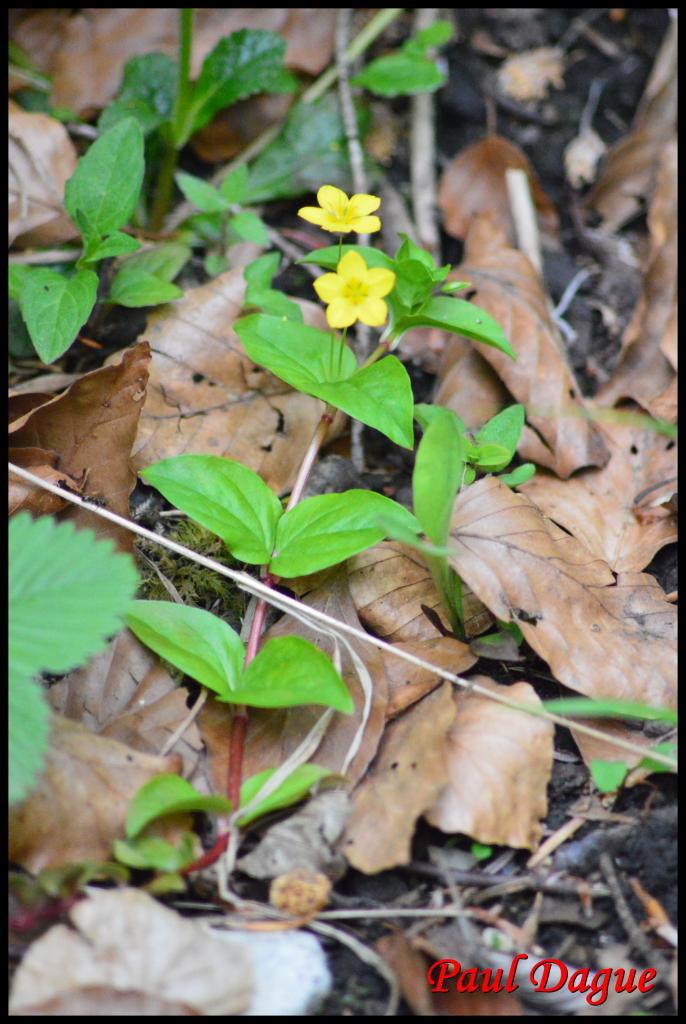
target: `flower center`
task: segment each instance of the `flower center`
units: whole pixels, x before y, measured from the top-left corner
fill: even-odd
[[[368,289],[365,282],[358,279],[353,278],[346,281],[343,290],[343,297],[353,304],[358,304],[368,297]]]

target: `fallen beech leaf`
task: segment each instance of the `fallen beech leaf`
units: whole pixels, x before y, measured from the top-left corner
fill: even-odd
[[[175,303],[166,305],[151,315],[146,333],[153,352],[147,397],[134,450],[134,464],[139,469],[160,459],[184,453],[225,455],[260,473],[269,485],[280,493],[291,488],[303,456],[319,422],[323,404],[318,400],[297,392],[250,362],[231,326],[241,312],[246,284],[241,269],[233,269],[203,286],[188,291]],[[326,328],[324,312],[312,303],[301,303],[308,324]]]
[[[432,999],[432,994],[427,983],[427,970],[430,964],[426,956],[414,947],[408,935],[404,932],[395,930],[388,934],[384,935],[374,943],[374,947],[395,974],[403,997],[417,1016],[435,1016]]]
[[[631,397],[656,417],[676,421],[676,406],[672,409],[665,405],[666,392],[675,384],[677,321],[677,143],[674,139],[664,146],[659,161],[656,185],[648,216],[651,246],[646,268],[642,294],[622,339],[622,356],[610,379],[597,397],[599,404],[613,406],[619,398]]]
[[[554,727],[550,721],[507,707],[479,694],[460,690],[452,694],[456,713],[448,738],[448,782],[426,815],[428,822],[445,832],[466,834],[478,842],[533,849],[542,835],[540,820],[547,812],[546,788],[552,771]],[[485,676],[475,676],[473,680],[494,693],[501,693],[519,702],[540,707],[540,700],[531,686],[523,681],[504,687]]]
[[[506,59],[497,72],[498,87],[507,95],[518,101],[525,102],[545,99],[551,85],[558,89],[563,88],[563,51],[556,47],[541,47],[514,54]]]
[[[10,811],[10,859],[35,875],[45,867],[58,867],[87,860],[100,861],[108,858],[114,838],[124,838],[124,824],[130,801],[141,785],[157,774],[179,771],[181,760],[177,755],[163,758],[138,752],[114,740],[95,735],[87,728],[53,714],[50,742],[43,774],[37,786],[25,801]]]
[[[440,685],[440,678],[430,671],[419,667],[384,651],[382,653],[389,685],[389,702],[386,714],[388,718],[394,717]],[[396,649],[408,652],[438,667],[456,674],[462,674],[472,667],[478,659],[468,645],[451,637],[438,636],[431,639],[392,644]]]
[[[333,880],[339,879],[346,872],[345,860],[336,849],[336,844],[344,828],[349,815],[349,799],[345,791],[340,789],[322,793],[308,801],[305,806],[285,820],[277,823],[269,828],[255,849],[238,861],[238,868],[253,877],[262,879],[278,877],[300,869],[323,874]]]
[[[374,766],[353,794],[351,815],[340,848],[352,866],[368,875],[410,862],[411,844],[417,819],[433,804],[448,779],[447,758],[447,734],[455,714],[451,684],[445,682],[441,688],[428,695],[400,718],[387,726]]]
[[[131,889],[93,891],[70,910],[70,917],[78,931],[62,925],[54,926],[31,946],[16,972],[10,998],[10,1009],[14,1010],[60,995],[99,985],[190,1006],[203,1015],[231,1015],[241,1013],[249,1004],[254,985],[250,957],[238,942],[220,939],[206,930],[201,923],[190,920],[163,906],[143,891]]]
[[[603,423],[603,432],[610,451],[610,461],[601,469],[584,469],[569,480],[563,481],[543,470],[519,489],[546,515],[584,543],[593,556],[604,559],[613,571],[622,572],[642,570],[662,547],[677,540],[678,535],[676,519],[666,508],[656,509],[649,522],[636,516],[635,502],[645,489],[663,481],[667,482],[677,474],[677,450],[674,442],[652,430],[621,423]]]
[[[34,246],[55,245],[76,238],[79,233],[63,209],[64,185],[76,168],[77,154],[64,125],[46,114],[26,112],[10,100],[9,109],[9,181],[8,188],[9,212],[8,229],[10,245],[16,241],[23,245]]]
[[[648,756],[650,748],[658,741],[658,737],[650,736],[623,721],[612,721],[575,719],[580,723],[588,725],[607,736],[607,740],[585,734],[571,728],[570,731],[584,762],[589,768],[594,758],[612,762],[620,762],[631,769],[622,784],[627,789],[644,782],[651,773],[650,769],[637,767],[644,756]],[[613,738],[629,741],[644,749],[645,755],[633,754],[629,751],[621,749],[611,742]]]
[[[161,8],[113,9],[80,9],[72,14],[65,26],[61,43],[54,57],[52,101],[54,105],[66,106],[80,114],[102,107],[112,100],[120,86],[123,66],[131,57],[151,52],[165,53],[176,60],[178,48],[178,28],[176,11]],[[286,66],[317,75],[329,64],[333,50],[335,9],[317,10],[317,17],[312,17],[312,9],[288,8],[226,9],[225,8],[197,9],[194,24],[191,77],[197,78],[203,60],[222,37],[242,28],[268,29],[279,33],[287,39]]]
[[[560,334],[552,319],[539,276],[525,255],[508,247],[504,232],[489,215],[483,214],[473,220],[467,239],[464,261],[450,276],[471,282],[476,292],[473,300],[499,322],[517,355],[516,362],[491,346],[481,346],[478,350],[498,374],[513,397],[525,406],[529,426],[524,428],[518,450],[524,459],[534,461],[565,479],[583,466],[604,464],[609,457],[598,428],[585,418],[584,403],[567,359]]]
[[[10,516],[21,510],[29,511],[32,516],[53,515],[61,511],[69,505],[68,501],[10,474],[8,492],[8,512]],[[26,448],[9,448],[8,453],[8,461],[28,470],[50,483],[61,486],[65,483],[76,492],[80,494],[84,480],[78,481],[56,467],[59,461],[57,453],[40,448]]]
[[[597,211],[603,218],[602,229],[610,235],[641,212],[643,201],[649,197],[654,187],[657,169],[664,147],[673,136],[676,127],[678,28],[677,20],[672,18],[629,133],[611,149],[595,185],[585,199],[586,206]]]
[[[116,740],[144,753],[158,754],[175,731],[188,716],[187,689],[178,686],[156,656],[136,638],[130,630],[124,629],[108,646],[105,651],[90,660],[87,665],[71,673],[48,690],[47,698],[54,711],[85,726],[94,733]],[[182,758],[184,778],[190,778],[198,762],[202,741],[196,724],[192,722],[169,752]]]
[[[137,479],[130,463],[130,455],[146,390],[150,352],[148,343],[142,342],[123,352],[120,362],[85,374],[61,395],[47,401],[12,423],[9,429],[11,447],[21,449],[41,448],[56,456],[65,479],[80,480],[84,496],[103,500],[110,510],[127,517],[129,513],[129,498]],[[110,523],[93,513],[72,506],[66,516],[78,527],[92,529],[98,537],[112,537],[122,551],[132,551],[133,536],[129,531]]]
[[[664,592],[650,575],[626,573],[615,579],[607,563],[593,556],[583,544],[547,520],[529,498],[510,489],[492,476],[476,482],[456,500],[449,546],[454,550],[449,562],[498,619],[517,622],[528,644],[548,663],[554,676],[567,686],[589,697],[622,699],[663,707],[673,707],[676,693],[675,609],[664,600]]]
[[[439,184],[438,201],[446,233],[463,240],[468,234],[472,220],[485,213],[490,214],[505,235],[506,244],[513,246],[517,240],[511,213],[505,174],[508,168],[526,171],[531,188],[533,201],[537,211],[542,240],[548,248],[559,248],[559,218],[552,202],[544,191],[527,157],[519,147],[501,136],[493,135],[462,150],[444,170]]]
[[[173,1003],[161,998],[143,994],[139,992],[123,991],[111,987],[101,986],[89,986],[55,996],[38,1004],[32,1004],[10,1012],[10,1016],[24,1015],[41,1016],[51,1015],[70,1016],[112,1016],[121,1015],[144,1016],[150,1015],[161,1016],[178,1016],[201,1015],[199,1011],[180,1003]]]
[[[433,400],[436,404],[445,406],[457,413],[469,430],[476,430],[508,405],[509,396],[500,379],[487,361],[469,340],[457,335],[448,335],[442,361],[437,374],[436,389]]]

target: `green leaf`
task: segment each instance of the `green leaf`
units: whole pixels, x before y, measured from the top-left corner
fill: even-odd
[[[245,268],[244,275],[247,285],[244,302],[245,307],[255,306],[266,313],[299,323],[303,323],[303,315],[300,306],[286,297],[283,293],[271,287],[271,282],[279,267],[280,257],[278,253],[272,252],[259,257]]]
[[[116,839],[113,844],[113,852],[118,861],[134,869],[173,872],[181,871],[195,860],[195,836],[191,833],[187,832],[182,835],[178,847],[160,837],[152,836],[139,836],[135,840],[127,841]]]
[[[497,470],[505,468],[515,454],[525,419],[524,405],[516,404],[503,410],[486,423],[478,432],[475,439],[479,446],[490,443],[502,446],[510,456],[500,465],[495,463],[491,468]],[[485,465],[482,461],[479,465]]]
[[[242,211],[231,218],[229,222],[230,228],[243,240],[252,242],[257,245],[264,247],[270,246],[270,238],[266,227],[260,217],[250,211]]]
[[[154,275],[164,281],[172,281],[191,257],[191,250],[188,245],[177,242],[167,242],[135,254],[124,261],[121,269],[126,268],[127,272],[139,271]]]
[[[219,187],[220,194],[231,204],[242,204],[245,198],[248,182],[248,169],[247,165],[241,165],[232,172],[225,176]]]
[[[123,268],[115,276],[112,284],[108,302],[130,308],[138,308],[163,304],[182,297],[183,293],[180,288],[152,274],[141,271],[132,273]]]
[[[213,186],[199,177],[183,172],[177,172],[175,179],[178,186],[187,200],[204,213],[227,212],[231,207],[230,202]]]
[[[656,707],[640,703],[611,699],[569,698],[563,698],[545,701],[542,705],[545,710],[562,715],[587,718],[592,717],[633,718],[662,721],[673,725],[677,725],[677,712],[669,708]]]
[[[396,271],[396,261],[380,250],[371,247],[351,244],[342,244],[339,257],[339,245],[325,247],[315,250],[300,258],[297,262],[317,265],[330,270],[336,270],[339,260],[349,252],[353,251],[359,254],[370,268],[382,268]]]
[[[466,453],[466,457],[469,462],[486,472],[493,472],[503,469],[511,460],[512,456],[508,449],[502,445],[493,443],[469,444]]]
[[[291,111],[281,132],[252,165],[244,201],[254,203],[281,198],[290,198],[320,188],[322,181],[350,191],[350,173],[345,132],[340,115],[336,95],[326,95],[315,103],[309,104],[299,103]]]
[[[424,55],[428,49],[443,45],[452,38],[453,30],[449,21],[439,19],[426,28],[417,33],[414,37],[403,44],[402,51],[406,53]]]
[[[449,412],[452,417],[456,427],[464,435],[467,429],[465,424],[459,416],[453,411],[446,409],[442,406],[428,403],[417,403],[414,407],[414,417],[425,432],[435,419],[441,418],[445,412]]]
[[[8,752],[9,774],[9,802],[14,803],[22,801],[33,787],[44,765],[50,729],[50,710],[41,687],[28,675],[23,675],[10,666],[8,714],[9,718]]]
[[[257,474],[234,460],[217,456],[183,455],[159,461],[139,472],[142,478],[157,489],[174,505],[221,538],[234,556],[241,561],[259,565],[268,563],[274,546],[277,523],[283,512],[281,504],[276,496]]]
[[[500,481],[508,486],[513,488],[526,482],[534,476],[536,471],[536,466],[532,463],[524,463],[507,474],[503,474],[498,477]]]
[[[394,294],[402,305],[411,313],[415,312],[417,307],[421,306],[430,296],[434,283],[432,272],[424,263],[413,259],[397,260],[396,269],[396,280],[394,290]]]
[[[52,270],[37,268],[24,278],[20,294],[20,305],[23,317],[35,348],[44,363],[49,364],[58,358],[71,346],[79,330],[87,321],[96,301],[99,277],[91,270],[80,270],[72,277],[68,278]]]
[[[198,812],[215,811],[219,813],[229,813],[232,808],[231,802],[223,796],[202,795],[186,780],[175,774],[165,773],[154,777],[140,787],[130,803],[126,818],[126,835],[129,840],[136,838],[148,824],[161,817],[182,812]]]
[[[325,494],[306,499],[284,514],[278,524],[275,544],[276,554],[270,562],[270,571],[283,577],[289,578],[309,574],[340,562],[383,539],[386,530],[378,523],[382,515],[386,522],[398,522],[408,528],[418,526],[414,517],[402,506],[388,498],[370,491],[353,489],[339,494]]]
[[[666,741],[654,744],[651,748],[651,753],[659,754],[676,759],[678,744],[672,741]],[[672,769],[661,763],[654,760],[650,755],[641,760],[637,767],[648,769],[651,773],[662,773],[670,771],[676,771],[676,768]]]
[[[128,221],[136,206],[143,179],[144,167],[143,136],[139,123],[132,118],[127,118],[108,130],[97,139],[79,162],[75,171],[65,186],[64,204],[69,216],[81,230],[84,223],[91,224],[100,236],[105,236],[120,228]],[[86,223],[81,216],[82,212],[87,219]]]
[[[312,644],[295,636],[270,639],[245,670],[238,690],[222,696],[221,700],[257,707],[283,708],[310,704],[328,706],[345,713],[353,713],[354,704],[345,684],[328,658]]]
[[[253,360],[296,389],[318,397],[316,390],[321,383],[352,376],[356,368],[356,361],[351,349],[338,340],[334,335],[306,325],[284,321],[280,318],[258,314],[254,314],[240,319],[233,325],[248,356]]]
[[[413,507],[422,529],[428,538],[437,546],[445,545],[448,536],[453,505],[463,479],[465,456],[464,430],[458,418],[449,410],[435,407],[436,411],[418,447],[413,476]]]
[[[317,782],[334,774],[329,770],[317,765],[307,763],[299,766],[281,783],[274,792],[259,803],[255,809],[238,819],[237,823],[242,829],[264,815],[291,805],[303,799]],[[245,780],[240,789],[240,805],[245,806],[250,803],[264,785],[273,775],[276,769],[268,769]]]
[[[404,52],[400,52],[378,58],[366,66],[363,71],[351,80],[352,85],[364,87],[378,96],[393,97],[434,91],[445,83],[446,78],[434,62],[423,56]]]
[[[216,277],[223,273],[229,268],[230,264],[226,256],[220,252],[210,252],[204,257],[203,264],[204,269],[207,275],[211,277]]]
[[[31,678],[40,670],[63,674],[79,665],[106,646],[107,639],[121,629],[123,614],[136,588],[138,578],[131,556],[116,552],[111,540],[98,541],[90,530],[76,530],[70,522],[59,524],[49,516],[34,520],[26,513],[19,513],[10,520],[9,532],[10,606],[11,617],[9,639],[10,663],[21,676]]]
[[[516,360],[516,355],[498,323],[483,310],[466,301],[446,296],[436,296],[431,298],[418,314],[410,316],[403,316],[402,321],[395,325],[393,334],[398,335],[411,327],[420,326],[430,326],[442,328],[479,342],[495,347]]]
[[[105,108],[100,117],[98,127],[101,133],[128,117],[136,118],[145,136],[155,130],[162,124],[171,120],[177,88],[178,71],[176,63],[168,56],[156,52],[132,58],[125,64],[123,82],[117,98]]]
[[[414,443],[413,424],[413,397],[410,379],[402,363],[395,356],[388,356],[373,364],[359,370],[346,380],[322,384],[309,392],[338,408],[367,425],[381,432],[396,444],[411,449]]]
[[[610,761],[597,758],[592,758],[590,766],[591,775],[597,789],[603,793],[615,792],[622,784],[628,772],[628,766],[622,762]]]
[[[19,303],[22,288],[25,281],[31,274],[35,273],[35,268],[28,266],[13,264],[9,264],[8,273],[8,289],[9,297]]]
[[[285,78],[283,72],[283,59],[286,47],[285,40],[275,33],[261,30],[241,29],[222,39],[204,60],[199,77],[194,88],[189,114],[181,137],[176,140],[179,145],[185,143],[192,133],[205,126],[218,111],[256,93],[286,91],[294,79]]]
[[[470,849],[472,854],[477,861],[483,861],[489,859],[493,853],[493,847],[476,842],[472,842]]]
[[[244,648],[237,633],[222,619],[202,609],[165,601],[132,601],[126,613],[127,624],[140,640],[167,661],[195,680],[222,697],[238,685],[244,658]]]
[[[141,243],[133,237],[122,232],[116,231],[103,240],[96,237],[90,238],[85,252],[81,258],[80,263],[96,262],[106,258],[110,258],[135,252],[141,248]]]

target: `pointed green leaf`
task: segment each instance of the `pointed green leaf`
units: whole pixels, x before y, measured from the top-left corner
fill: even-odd
[[[153,464],[140,472],[142,478],[157,489],[174,505],[221,538],[235,557],[242,561],[258,565],[267,563],[273,550],[276,533],[276,525],[283,512],[281,504],[276,496],[257,474],[236,461],[218,456],[180,455]]]
[[[498,479],[511,488],[522,485],[532,478],[535,474],[536,468],[533,463],[524,463],[509,473],[500,475]]]
[[[94,262],[135,252],[141,248],[141,243],[133,237],[122,232],[116,231],[104,239],[93,238],[80,262],[82,264],[88,262]]]
[[[259,803],[255,809],[237,820],[238,825],[243,828],[259,818],[273,811],[287,807],[303,799],[317,782],[333,775],[331,771],[317,765],[307,763],[299,766],[282,782],[274,792]],[[240,789],[240,805],[245,806],[251,802],[265,784],[273,775],[276,769],[268,769],[245,780]]]
[[[246,165],[241,165],[232,172],[225,176],[219,187],[219,191],[224,198],[231,204],[242,204],[245,196],[248,182],[248,169]]]
[[[345,713],[352,713],[354,706],[350,693],[328,657],[310,643],[298,637],[291,636],[270,639],[245,670],[239,688],[221,697],[224,701],[256,707],[281,708],[312,704],[326,706]]]
[[[465,458],[465,446],[464,433],[451,410],[436,407],[436,412],[425,432],[418,448],[413,475],[413,503],[414,511],[426,536],[436,545],[441,546],[447,542],[453,505],[458,491],[462,483]]]
[[[339,245],[325,247],[314,251],[299,259],[298,263],[314,264],[335,271],[341,258],[351,251],[358,253],[365,261],[368,267],[388,269],[395,272],[396,262],[380,250],[371,247],[351,244],[343,244],[339,251]]]
[[[135,840],[127,841],[116,839],[113,844],[113,852],[118,861],[130,867],[142,870],[149,870],[169,872],[177,872],[188,866],[195,858],[195,837],[193,833],[187,832],[182,835],[178,847],[158,836],[138,836]]]
[[[32,268],[31,273],[23,278],[20,295],[21,311],[32,341],[42,361],[48,364],[60,357],[73,343],[79,330],[87,321],[96,301],[99,277],[91,270],[80,270],[73,276],[68,278],[52,270]]]
[[[149,823],[161,817],[182,812],[198,812],[215,811],[219,813],[229,813],[232,808],[231,802],[224,797],[217,795],[205,795],[198,792],[189,782],[177,775],[169,773],[164,773],[152,778],[139,789],[131,801],[126,818],[126,835],[129,840],[136,838]]]
[[[266,247],[270,246],[270,240],[267,228],[261,218],[251,211],[242,211],[230,219],[229,224],[230,228],[243,240],[250,241],[259,246]]]
[[[394,332],[396,336],[412,327],[419,326],[430,326],[442,328],[496,348],[516,360],[516,355],[500,326],[492,317],[483,310],[469,302],[444,295],[432,297],[418,314],[410,316],[403,316],[402,321],[395,325]]]
[[[227,212],[231,207],[230,202],[213,186],[199,177],[183,172],[178,172],[175,177],[178,186],[187,200],[204,213]]]
[[[238,685],[244,658],[244,648],[237,633],[222,619],[202,609],[165,601],[132,601],[127,611],[126,619],[128,626],[145,645],[186,674],[222,697]]]
[[[250,358],[296,389],[320,398],[315,389],[324,382],[348,378],[356,371],[356,361],[351,349],[342,343],[331,334],[308,326],[261,314],[254,314],[238,320],[234,325],[246,352]]]
[[[478,445],[483,445],[487,443],[493,443],[504,447],[509,453],[509,459],[501,466],[495,468],[504,468],[515,454],[525,419],[525,413],[524,406],[520,404],[515,404],[504,409],[485,424],[478,432],[475,439]]]
[[[393,97],[434,91],[445,83],[445,76],[439,69],[435,62],[423,56],[398,52],[380,57],[366,66],[363,71],[351,80],[351,84],[364,87],[376,95],[387,97]]]
[[[144,167],[143,135],[139,123],[132,118],[127,118],[106,131],[95,141],[79,162],[74,173],[66,183],[64,201],[67,212],[76,225],[81,227],[80,213],[84,214],[99,236],[105,236],[122,227],[129,219],[137,203],[143,179]]]
[[[396,444],[411,449],[414,444],[413,421],[413,398],[410,378],[402,363],[394,356],[389,355],[365,368],[359,370],[346,380],[322,384],[308,391],[385,435]]]
[[[166,122],[171,120],[177,87],[178,71],[176,63],[169,56],[159,53],[150,53],[130,59],[125,66],[122,86],[116,99],[104,109],[97,124],[101,134],[125,118],[133,117],[138,121],[144,134],[148,134]]]
[[[132,272],[123,267],[115,276],[112,284],[108,301],[113,304],[120,305],[127,308],[141,308],[163,304],[174,300],[183,296],[183,292],[179,287],[152,274],[142,271]]]

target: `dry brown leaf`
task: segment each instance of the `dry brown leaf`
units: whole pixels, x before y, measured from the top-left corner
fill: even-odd
[[[63,925],[53,927],[31,946],[16,972],[10,997],[10,1009],[14,1010],[61,995],[100,985],[190,1006],[203,1015],[231,1015],[241,1013],[249,1004],[253,989],[253,973],[250,955],[239,944],[213,935],[199,923],[180,916],[140,890],[120,889],[108,891],[93,891],[71,909],[70,916],[78,932]]]
[[[53,714],[50,742],[44,771],[38,784],[25,801],[10,811],[10,859],[35,875],[45,867],[58,867],[87,860],[100,861],[108,858],[114,838],[124,838],[124,824],[130,801],[140,787],[157,774],[180,770],[181,759],[176,755],[163,758],[141,753],[117,741],[93,734],[88,728]]]
[[[184,453],[221,455],[233,458],[257,472],[280,494],[292,486],[303,456],[319,422],[323,403],[292,389],[249,361],[232,326],[241,311],[246,284],[241,269],[233,269],[203,286],[187,291],[181,299],[160,309],[150,316],[146,333],[153,352],[147,396],[134,449],[134,464],[139,469],[160,459]],[[307,324],[326,329],[323,311],[312,303],[301,303]]]
[[[448,736],[448,782],[426,815],[428,821],[445,832],[466,834],[478,842],[533,849],[542,835],[540,820],[547,812],[547,785],[552,771],[554,727],[550,721],[507,707],[479,694],[460,690],[451,695],[457,711]],[[522,680],[505,688],[487,677],[477,676],[473,680],[492,692],[502,694],[522,703],[540,707],[540,700],[531,686]]]
[[[63,31],[69,16],[69,9],[10,9],[9,32],[10,38],[31,60],[36,69],[45,75],[51,75],[55,55],[61,44]],[[10,95],[20,89],[25,89],[27,85],[26,79],[20,74],[14,75],[11,69],[10,74],[9,89]]]
[[[664,600],[664,592],[650,575],[625,573],[616,579],[606,562],[593,556],[583,544],[547,520],[528,497],[514,492],[494,477],[488,477],[475,483],[457,498],[453,518],[450,563],[499,620],[517,622],[528,644],[548,663],[554,676],[567,686],[589,697],[622,699],[663,707],[674,706],[676,692],[675,609]]]
[[[80,375],[76,373],[48,372],[20,382],[9,388],[8,393],[11,399],[15,397],[33,395],[37,393],[46,401],[56,393],[64,390],[79,379]],[[9,422],[15,417],[10,416]]]
[[[552,319],[539,276],[525,255],[508,246],[504,232],[489,215],[483,214],[473,220],[467,239],[464,261],[450,276],[471,282],[475,290],[474,301],[498,321],[517,355],[516,361],[498,350],[484,344],[478,351],[492,366],[514,398],[525,406],[529,427],[524,428],[518,451],[522,456],[548,468],[564,479],[583,466],[605,464],[608,454],[597,426],[586,420],[583,400],[567,358],[560,334]]]
[[[294,99],[293,94],[256,95],[239,102],[216,115],[211,122],[199,131],[192,137],[191,146],[201,159],[208,163],[218,163],[228,161],[236,156],[268,128],[283,122]]]
[[[514,54],[506,59],[497,72],[498,87],[508,96],[518,101],[525,102],[546,99],[550,85],[560,90],[564,86],[563,75],[563,51],[556,47],[541,47]]]
[[[384,651],[382,653],[389,685],[389,702],[387,710],[387,718],[394,717],[440,685],[441,679],[429,670],[421,668]],[[451,637],[438,636],[431,639],[393,644],[394,648],[421,658],[438,667],[456,674],[462,674],[472,667],[478,659],[468,645]]]
[[[10,516],[21,510],[29,511],[33,516],[52,515],[57,514],[70,505],[68,501],[10,474],[8,484],[8,512]],[[8,461],[29,471],[47,481],[58,486],[68,486],[77,493],[81,493],[84,483],[83,479],[77,480],[57,468],[59,460],[57,453],[40,448],[9,448],[8,453]]]
[[[67,477],[79,481],[85,496],[103,500],[111,511],[126,517],[129,513],[129,497],[135,485],[136,475],[131,467],[130,456],[146,391],[150,353],[148,343],[142,342],[125,351],[118,363],[85,374],[63,394],[45,402],[10,424],[10,445],[19,449],[43,449],[57,459],[57,464]],[[112,537],[122,550],[131,551],[134,537],[129,531],[108,522],[95,514],[76,507],[65,514],[79,528],[90,528],[100,537]]]
[[[63,209],[64,185],[76,168],[77,154],[64,125],[46,114],[26,112],[10,100],[8,127],[9,131],[8,236],[9,244],[17,243],[30,246],[55,245],[76,238],[79,233]]]
[[[124,65],[131,57],[152,52],[164,53],[176,59],[178,55],[178,22],[176,9],[150,8],[124,9],[78,9],[67,22],[51,68],[53,75],[52,104],[66,106],[80,114],[103,107],[114,98],[120,86]],[[290,8],[273,9],[267,8],[243,9],[210,8],[197,10],[194,26],[191,76],[196,79],[204,59],[222,37],[242,28],[269,29],[283,35],[287,39],[286,66],[316,75],[328,65],[333,51],[335,9],[317,9],[314,18],[312,9]]]
[[[549,248],[559,248],[559,217],[552,202],[544,191],[526,155],[513,143],[500,136],[492,135],[460,152],[444,170],[439,185],[438,200],[446,233],[463,240],[467,236],[473,219],[485,213],[489,213],[505,235],[510,245],[515,245],[516,235],[511,213],[505,173],[507,169],[521,169],[527,173],[537,214],[542,241]]]
[[[660,157],[655,191],[648,214],[651,248],[645,272],[643,291],[622,339],[622,356],[611,378],[598,395],[598,403],[612,407],[620,398],[631,397],[656,417],[676,421],[676,404],[673,409],[666,402],[666,396],[675,382],[677,340],[677,142],[673,140],[664,146]]]
[[[432,997],[427,981],[428,959],[412,945],[411,939],[405,932],[394,930],[376,941],[374,947],[395,974],[403,997],[417,1016],[436,1016],[433,1006]]]
[[[451,409],[460,416],[469,430],[477,429],[503,409],[509,403],[509,396],[500,379],[484,357],[469,340],[457,335],[448,335],[442,361],[438,373],[434,403]]]
[[[188,716],[187,689],[178,686],[156,656],[137,639],[132,632],[125,628],[103,652],[50,688],[47,698],[54,711],[85,726],[94,733],[116,740],[144,753],[159,754],[171,736]],[[167,753],[178,754],[182,759],[184,777],[190,778],[198,761],[202,743],[196,723],[192,723]]]
[[[10,1012],[10,1016],[24,1015],[41,1016],[49,1015],[72,1016],[113,1016],[120,1015],[143,1016],[151,1015],[160,1016],[178,1016],[201,1015],[199,1011],[180,1003],[173,1003],[161,998],[143,994],[139,992],[123,991],[108,986],[89,986],[56,996],[38,1004],[33,1004]]]
[[[603,217],[602,228],[608,233],[614,232],[641,212],[643,201],[649,198],[654,188],[658,166],[664,147],[673,136],[676,127],[677,91],[678,24],[675,17],[671,21],[629,133],[611,149],[595,184],[585,200],[587,207],[596,210]]]
[[[648,755],[650,749],[659,740],[654,736],[650,737],[640,730],[622,721],[607,721],[576,719],[580,724],[584,724],[605,735],[607,739],[591,736],[571,728],[570,731],[585,764],[590,768],[594,758],[626,765],[630,770],[622,785],[627,789],[644,782],[651,773],[650,769],[637,767],[643,758]],[[618,748],[612,739],[617,739],[634,744],[644,750],[643,755]]]
[[[376,760],[371,770],[353,795],[351,817],[342,840],[341,849],[352,866],[370,875],[409,862],[416,821],[435,801],[448,779],[447,756],[447,735],[455,714],[451,684],[445,684],[416,704],[403,716],[387,726]]]
[[[640,572],[664,545],[677,541],[677,517],[664,508],[656,509],[648,521],[636,515],[635,505],[645,489],[664,481],[664,486],[646,496],[646,503],[673,488],[673,479],[677,473],[677,450],[674,442],[652,430],[623,423],[606,423],[602,427],[610,452],[610,461],[601,469],[585,469],[566,482],[543,470],[519,490],[536,503],[542,512],[584,543],[593,556],[604,559],[615,572]]]

